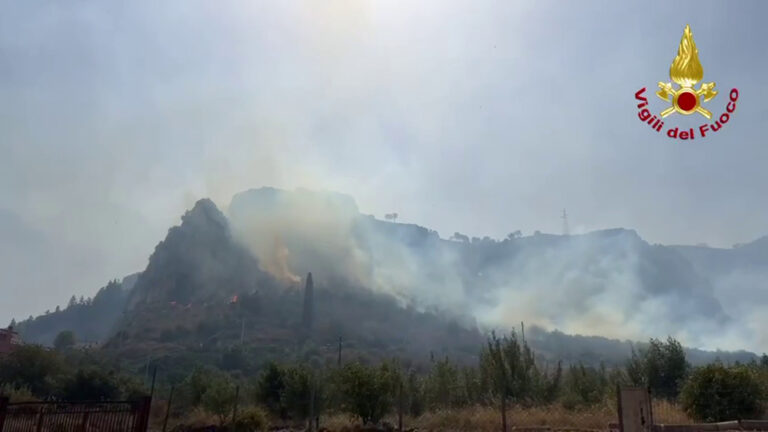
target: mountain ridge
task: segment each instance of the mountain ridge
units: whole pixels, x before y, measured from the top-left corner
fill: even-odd
[[[393,298],[397,307],[410,312],[401,319],[418,323],[420,314],[438,317],[432,327],[436,335],[453,323],[476,334],[466,336],[462,350],[467,352],[467,341],[482,342],[480,328],[512,328],[521,321],[531,322],[524,313],[546,317],[547,328],[574,334],[590,333],[590,328],[600,328],[618,310],[626,319],[627,326],[636,326],[641,332],[649,322],[643,314],[656,313],[658,319],[677,326],[698,326],[700,332],[732,325],[734,321],[713,294],[713,285],[699,274],[685,247],[650,245],[633,230],[617,228],[570,236],[546,234],[512,237],[499,241],[488,238],[462,241],[441,238],[437,232],[418,225],[387,222],[359,213],[353,199],[347,195],[303,190],[292,192],[266,187],[243,192],[234,196],[226,217],[211,200],[199,200],[157,246],[146,269],[136,279],[125,304],[126,316],[115,320],[116,328],[106,345],[119,350],[120,343],[146,331],[147,339],[161,345],[176,340],[196,341],[195,331],[207,335],[205,313],[238,327],[228,308],[230,299],[238,295],[263,315],[262,330],[279,334],[283,345],[292,338],[290,317],[297,313],[297,294],[302,275],[310,271],[318,277],[317,292],[354,294],[346,300],[352,305],[367,292]],[[539,348],[572,360],[605,361],[601,354],[581,355],[576,347],[569,353],[552,349],[553,332],[540,333]],[[606,336],[611,362],[629,351],[626,338]],[[380,336],[389,346],[383,352],[412,344],[385,330]],[[550,286],[553,298],[544,303],[535,300],[540,286]],[[199,316],[182,326],[184,312],[176,308],[191,306]],[[153,321],[153,313],[169,322],[151,329],[145,325]],[[35,341],[32,326],[21,324],[22,334]],[[753,358],[751,353],[716,354],[741,359]],[[635,298],[637,302],[609,303],[621,297]],[[342,323],[326,321],[326,327],[350,328]],[[236,327],[231,333],[224,345],[238,339]],[[337,330],[327,330],[326,342],[335,339]],[[669,302],[665,307],[654,304],[660,297]],[[479,317],[496,319],[477,323]],[[367,342],[368,349],[377,343],[372,339]],[[364,316],[349,319],[366,320]]]

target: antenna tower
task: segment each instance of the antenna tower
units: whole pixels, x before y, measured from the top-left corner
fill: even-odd
[[[561,217],[563,221],[563,235],[569,236],[569,228],[567,216],[566,209],[563,209],[563,212]]]

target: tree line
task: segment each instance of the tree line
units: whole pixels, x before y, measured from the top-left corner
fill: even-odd
[[[491,334],[481,352],[476,366],[461,366],[446,358],[435,360],[427,374],[419,374],[395,359],[369,365],[354,361],[341,366],[329,364],[320,366],[305,362],[287,364],[269,363],[260,373],[241,384],[247,393],[245,401],[264,408],[270,416],[282,421],[307,422],[326,413],[349,413],[363,423],[376,423],[389,414],[417,417],[428,411],[452,410],[477,405],[498,407],[502,424],[510,406],[531,407],[557,405],[575,411],[603,404],[615,407],[617,387],[623,385],[648,387],[654,397],[680,404],[691,418],[701,421],[719,421],[758,417],[765,411],[768,385],[768,356],[763,356],[760,362],[726,365],[718,361],[696,369],[687,362],[682,345],[672,337],[665,340],[651,339],[646,349],[634,351],[624,367],[593,367],[580,364],[542,364],[525,341],[513,333],[501,337]],[[236,383],[229,375],[212,368],[199,368],[180,385],[193,392],[187,403],[215,412],[225,418],[232,406],[217,399],[214,395],[232,395]]]
[[[617,385],[647,386],[654,397],[679,403],[692,418],[702,421],[717,421],[756,417],[764,411],[768,386],[768,355],[750,363],[726,365],[719,362],[696,368],[691,367],[679,342],[670,337],[665,341],[651,339],[646,349],[634,351],[624,367],[593,366],[541,362],[524,339],[513,332],[502,336],[490,335],[474,366],[459,365],[448,358],[434,359],[427,373],[420,373],[395,358],[370,365],[357,360],[344,364],[303,361],[265,364],[257,374],[246,376],[226,372],[211,366],[200,366],[173,384],[176,392],[173,411],[180,415],[196,409],[205,411],[223,424],[235,417],[237,406],[242,407],[238,417],[247,418],[254,424],[263,424],[266,416],[283,423],[318,423],[321,416],[334,413],[347,413],[357,418],[360,423],[379,423],[388,415],[419,416],[429,411],[449,410],[478,405],[498,407],[502,423],[508,408],[515,406],[530,407],[556,405],[575,411],[601,404],[614,405]],[[90,356],[88,352],[63,346],[57,352],[34,346],[25,346],[0,360],[0,390],[17,399],[55,397],[69,400],[130,398],[148,390],[136,376]]]

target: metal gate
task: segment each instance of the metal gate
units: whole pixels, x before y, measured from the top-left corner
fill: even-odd
[[[76,402],[32,402],[10,403],[8,399],[0,397],[0,432],[147,432],[151,399],[147,397],[132,401],[98,401]]]

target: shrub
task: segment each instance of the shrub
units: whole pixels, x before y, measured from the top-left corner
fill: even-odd
[[[340,370],[337,379],[341,398],[346,411],[359,417],[363,424],[370,423],[378,423],[384,415],[388,413],[391,407],[393,388],[393,380],[390,368],[384,364],[379,367],[371,367],[356,363],[349,363]]]
[[[212,383],[228,379],[229,377],[220,371],[209,367],[196,367],[193,371],[184,381],[184,386],[189,404],[193,406],[198,406],[201,402],[203,396]]]
[[[572,409],[595,405],[603,402],[608,392],[608,379],[604,368],[597,369],[581,365],[570,365],[565,375],[562,398],[562,403],[565,408]]]
[[[148,390],[142,383],[140,379],[131,375],[119,374],[116,378],[116,382],[120,389],[122,399],[131,400],[135,400],[149,395]]]
[[[445,409],[460,406],[459,385],[459,371],[447,358],[436,362],[424,382],[424,391],[430,408],[435,409]]]
[[[38,400],[27,387],[14,387],[9,385],[0,386],[0,395],[8,397],[12,403],[21,402],[29,402]]]
[[[638,353],[633,350],[632,356],[627,365],[627,374],[634,385],[648,385],[654,395],[667,399],[674,399],[678,396],[680,389],[688,374],[690,367],[686,360],[685,353],[680,343],[670,336],[665,343],[657,339],[650,339],[647,349]]]
[[[238,416],[233,425],[234,432],[251,432],[267,430],[268,426],[267,415],[260,407],[249,407],[242,411]]]
[[[297,420],[306,420],[310,414],[310,399],[312,395],[313,379],[311,373],[307,368],[300,366],[293,366],[285,369],[285,388],[282,395],[282,399],[292,419]]]
[[[287,418],[287,410],[282,396],[285,388],[285,370],[272,361],[260,375],[254,386],[254,397],[255,401],[264,405],[270,413],[284,420]]]
[[[54,341],[54,346],[56,350],[61,351],[71,348],[76,345],[76,338],[74,332],[68,330],[59,332]]]
[[[719,363],[715,363],[696,369],[684,385],[681,395],[681,401],[684,409],[690,416],[699,421],[712,422],[753,418],[761,414],[765,398],[765,393],[753,371],[741,366],[729,368]]]
[[[106,373],[99,369],[91,367],[89,368],[80,369],[73,375],[66,378],[63,382],[59,393],[62,398],[66,400],[107,400],[119,398],[120,390],[116,377],[111,373]]]
[[[497,337],[495,333],[491,334],[480,356],[480,368],[481,380],[488,392],[504,401],[508,400],[519,404],[528,405],[544,398],[545,391],[555,383],[554,378],[542,373],[537,367],[532,349],[524,340],[519,339],[513,331],[509,336]]]
[[[282,395],[282,399],[292,419],[303,421],[309,419],[311,415],[315,417],[319,415],[323,410],[325,403],[325,381],[324,376],[304,365],[297,365],[285,368],[285,388]]]
[[[212,414],[216,415],[221,425],[224,425],[228,417],[233,411],[235,402],[236,392],[235,386],[229,378],[220,377],[210,382],[201,399],[201,403],[204,409]]]
[[[405,380],[404,389],[406,400],[406,412],[413,417],[418,417],[424,413],[426,406],[424,398],[421,380],[415,371],[411,371]]]
[[[8,355],[0,358],[0,382],[8,383],[16,387],[27,387],[35,396],[45,397],[51,394],[54,388],[54,379],[66,372],[66,366],[55,352],[51,352],[38,345],[23,345]]]

